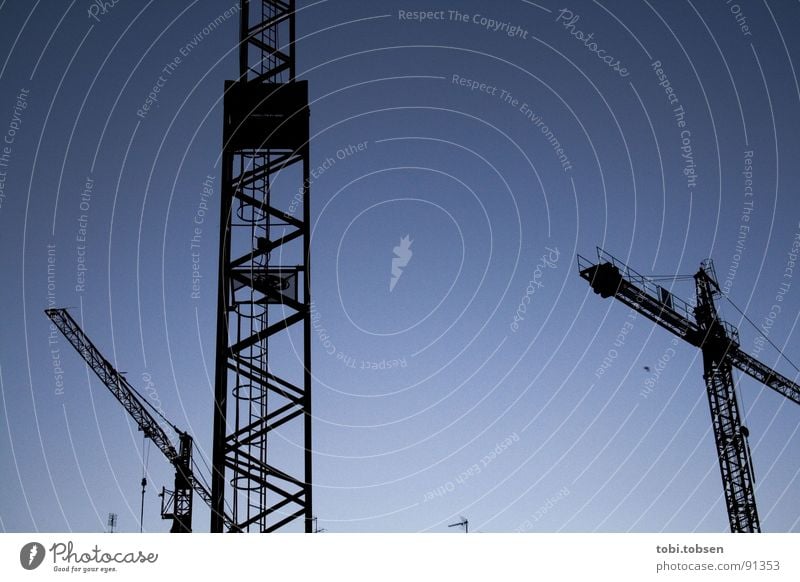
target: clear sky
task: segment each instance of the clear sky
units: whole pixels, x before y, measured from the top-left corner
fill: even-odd
[[[614,301],[598,298],[577,274],[576,253],[591,257],[600,245],[645,275],[691,275],[705,257],[714,258],[721,285],[760,331],[723,300],[723,314],[740,328],[743,348],[793,379],[799,372],[758,336],[767,335],[792,361],[799,362],[800,271],[792,262],[800,244],[800,91],[798,77],[800,5],[794,2],[666,1],[466,1],[355,2],[299,0],[297,72],[310,86],[313,226],[315,515],[328,532],[442,531],[465,515],[472,531],[726,531],[728,526],[698,351]],[[53,338],[44,308],[68,307],[109,359],[177,425],[195,435],[198,456],[210,457],[213,386],[223,82],[237,72],[238,19],[225,0],[184,2],[49,3],[0,1],[0,297],[0,531],[104,531],[108,512],[119,513],[119,530],[137,532],[143,464],[147,469],[144,530],[167,531],[156,494],[171,482],[171,469],[152,446],[146,463],[137,428],[60,335]],[[754,461],[763,531],[800,531],[800,408],[754,381],[736,376]],[[209,514],[196,499],[195,528],[207,531]],[[408,260],[391,287],[395,246]],[[691,282],[676,282],[671,290],[688,300],[695,294]]]

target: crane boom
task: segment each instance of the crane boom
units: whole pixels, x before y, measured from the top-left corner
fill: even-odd
[[[164,430],[137,396],[136,392],[124,376],[119,373],[110,362],[104,358],[100,352],[68,312],[64,309],[49,309],[44,311],[65,337],[138,425],[139,429],[153,442],[171,463],[180,455]]]
[[[579,275],[589,282],[593,289],[604,298],[613,297],[694,346],[700,347],[700,329],[691,317],[692,309],[689,304],[635,271],[620,261],[598,249],[598,264],[593,263],[578,254]]]
[[[598,262],[594,264],[579,255],[578,262],[580,276],[589,282],[595,292],[605,298],[613,297],[701,350],[703,355],[704,375],[731,532],[760,532],[760,525],[754,493],[755,479],[748,440],[749,432],[742,424],[731,370],[735,367],[796,403],[800,404],[800,386],[744,352],[740,348],[738,330],[719,318],[714,299],[721,293],[711,261],[704,262],[694,276],[696,289],[696,305],[693,306],[598,248]]]
[[[172,532],[191,532],[192,490],[211,508],[212,502],[211,493],[192,471],[191,461],[192,445],[192,437],[164,419],[179,434],[180,446],[178,451],[160,424],[149,410],[128,380],[106,359],[66,309],[46,309],[46,314],[133,419],[145,436],[153,442],[167,459],[176,468],[175,489],[171,498],[172,502],[169,510],[162,509],[162,516],[173,519]],[[226,525],[231,525],[230,520],[224,515],[223,520]]]
[[[733,366],[765,385],[799,405],[800,403],[800,386],[785,376],[775,371],[743,351],[739,348],[735,348],[729,351],[728,357],[733,365]]]
[[[702,348],[707,339],[706,334],[693,319],[694,307],[602,250],[598,248],[598,264],[578,255],[579,275],[589,282],[593,289],[604,298],[613,296],[618,300],[695,347]],[[726,355],[733,366],[768,387],[800,405],[800,385],[744,352],[739,345],[739,334],[736,328],[725,322],[720,321],[731,341]]]

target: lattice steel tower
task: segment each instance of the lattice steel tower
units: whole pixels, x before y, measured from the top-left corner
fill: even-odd
[[[695,275],[696,301],[694,307],[599,248],[598,259],[595,264],[578,255],[579,275],[589,282],[595,292],[605,298],[613,297],[702,351],[705,381],[730,527],[733,533],[761,532],[755,497],[755,478],[748,441],[749,431],[742,423],[733,375],[734,367],[800,405],[800,385],[762,363],[741,349],[738,330],[720,318],[715,303],[722,294],[711,260],[704,261]]]
[[[238,80],[225,82],[223,168],[221,191],[220,250],[213,458],[211,532],[246,531],[271,532],[304,518],[303,530],[312,532],[311,391],[309,244],[309,118],[307,82],[295,80],[295,1],[242,0],[239,51],[240,73]]]

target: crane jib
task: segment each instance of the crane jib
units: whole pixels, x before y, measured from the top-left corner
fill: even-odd
[[[45,313],[101,381],[121,404],[147,438],[151,440],[175,468],[175,490],[170,492],[172,505],[166,509],[162,506],[162,516],[173,520],[172,532],[191,532],[192,491],[196,492],[210,508],[212,506],[211,493],[192,471],[192,437],[179,429],[165,418],[164,421],[178,433],[181,446],[177,449],[159,422],[148,409],[149,404],[128,381],[101,353],[66,309],[47,309]],[[223,522],[230,528],[231,522],[227,516],[223,516]]]
[[[741,422],[738,399],[735,391],[732,369],[736,368],[796,403],[800,404],[800,386],[741,350],[737,329],[722,320],[717,313],[715,299],[721,292],[711,260],[703,261],[695,276],[696,304],[691,305],[657,284],[651,279],[641,275],[614,257],[598,248],[598,258],[596,264],[578,255],[579,275],[590,284],[594,292],[605,298],[613,297],[702,351],[706,387],[731,531],[736,532],[760,532],[760,525],[754,493],[755,479],[748,441],[749,431]]]

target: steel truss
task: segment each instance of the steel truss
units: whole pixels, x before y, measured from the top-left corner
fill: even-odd
[[[312,532],[311,386],[309,241],[309,120],[307,83],[295,81],[294,44],[295,1],[242,1],[241,6],[239,80],[225,82],[223,172],[221,189],[220,250],[215,401],[211,532],[225,531],[223,516],[229,514],[232,524],[227,531],[270,532],[287,527],[302,518],[304,531]]]

